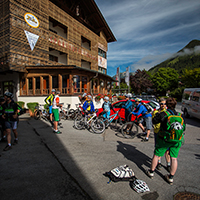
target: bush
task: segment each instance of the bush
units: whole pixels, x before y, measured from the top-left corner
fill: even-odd
[[[35,107],[39,105],[39,103],[35,102],[29,102],[31,103],[27,103],[27,105],[28,109],[30,109],[33,113],[35,111]]]
[[[17,101],[19,102],[15,102],[22,108],[24,108],[25,102],[21,101]]]

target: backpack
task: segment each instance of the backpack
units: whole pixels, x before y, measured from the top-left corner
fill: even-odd
[[[185,130],[185,126],[184,119],[182,117],[181,113],[177,113],[177,115],[176,115],[171,111],[169,111],[173,113],[171,114],[167,111],[163,111],[166,113],[167,121],[167,131],[162,130],[162,128],[161,127],[160,131],[163,136],[165,141],[173,143],[182,142],[183,138],[183,133]]]
[[[133,181],[137,178],[135,178],[133,170],[128,167],[128,165],[122,165],[120,166],[119,166],[113,169],[108,172],[107,171],[104,175],[109,178],[110,178],[110,180],[114,182],[123,181]]]
[[[154,109],[148,104],[143,102],[142,105],[144,105],[147,110],[147,112],[145,114],[153,113]]]

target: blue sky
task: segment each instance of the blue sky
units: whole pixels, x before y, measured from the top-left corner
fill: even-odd
[[[112,76],[116,74],[117,67],[120,67],[120,72],[125,71],[126,67],[130,66],[130,71],[133,72],[138,69],[146,69],[147,70],[165,60],[188,44],[191,40],[196,39],[200,40],[200,0],[122,0],[95,0],[96,3],[117,40],[116,42],[110,43],[108,45],[108,52],[107,56],[108,62],[108,75]]]

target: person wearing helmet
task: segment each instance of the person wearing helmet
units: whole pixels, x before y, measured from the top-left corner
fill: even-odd
[[[167,132],[169,131],[167,126],[168,116],[167,111],[172,115],[178,115],[178,113],[175,109],[177,103],[175,99],[171,97],[170,97],[166,100],[167,112],[165,111],[164,111],[157,113],[153,119],[153,124],[157,124],[160,123],[160,128],[158,133],[157,142],[155,147],[154,154],[152,161],[151,166],[149,170],[146,170],[146,174],[151,178],[155,177],[154,176],[154,171],[157,165],[159,158],[163,156],[168,148],[171,162],[170,170],[169,174],[168,174],[164,176],[166,181],[170,184],[174,183],[173,182],[173,179],[176,172],[178,166],[178,162],[177,159],[182,143],[182,141],[178,142],[174,142],[166,141],[163,136],[162,131]],[[184,124],[185,124],[185,120],[183,119],[184,120]]]
[[[152,128],[152,114],[148,112],[147,108],[141,103],[142,99],[138,98],[135,99],[136,106],[135,110],[131,113],[136,116],[142,115],[142,119],[139,122],[139,126],[142,130],[146,136],[142,141],[147,142],[148,142],[151,128]],[[142,121],[145,120],[146,124],[146,131],[145,133],[145,129],[143,125],[142,126]]]
[[[12,148],[11,145],[11,129],[13,130],[14,136],[15,137],[13,145],[18,144],[18,140],[17,125],[17,119],[18,115],[17,114],[18,110],[18,106],[12,99],[13,94],[9,92],[7,92],[3,95],[6,96],[6,101],[3,105],[3,110],[2,117],[5,121],[5,127],[7,136],[7,140],[8,144],[7,145],[4,149],[4,151],[10,150]]]
[[[111,108],[114,112],[114,110],[111,103],[110,104],[109,98],[110,97],[106,96],[104,98],[104,103],[102,105],[103,111],[105,111],[105,114],[103,114],[103,117],[107,118],[108,119],[109,119],[110,113]]]
[[[83,110],[87,112],[91,113],[95,111],[93,101],[92,100],[92,96],[90,95],[88,95],[86,100],[83,105]]]
[[[0,124],[2,132],[1,133],[0,137],[0,141],[6,140],[6,136],[5,125],[5,121],[2,117],[3,113],[3,105],[5,102],[5,101],[4,97],[1,97],[0,100]]]
[[[53,98],[54,100],[56,90],[54,89],[52,89],[51,94],[44,99],[46,100],[44,100],[46,104],[47,104],[49,108],[50,122],[52,126],[54,126],[53,119],[53,114],[52,110]]]
[[[131,121],[131,117],[130,113],[132,112],[133,106],[133,102],[131,101],[132,95],[131,94],[127,94],[126,96],[126,100],[127,100],[123,106],[122,104],[122,108],[126,109],[125,110],[125,120],[127,121]]]

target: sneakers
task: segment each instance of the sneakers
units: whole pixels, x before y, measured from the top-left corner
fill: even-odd
[[[169,175],[165,175],[165,179],[169,184],[173,184],[173,178],[169,178]]]
[[[151,178],[152,180],[154,176],[154,172],[151,173],[149,170],[146,170],[145,172],[147,176]]]
[[[161,163],[157,163],[159,164],[155,167],[159,170],[163,169],[162,168],[162,167]]]
[[[14,145],[18,144],[18,140],[15,139],[13,143],[13,145]]]
[[[56,132],[54,129],[54,133],[57,134],[61,134],[62,132],[58,130]]]
[[[2,150],[7,151],[11,149],[13,148],[9,145],[8,145]]]
[[[145,138],[140,141],[144,142],[148,142],[150,140],[146,138]]]

